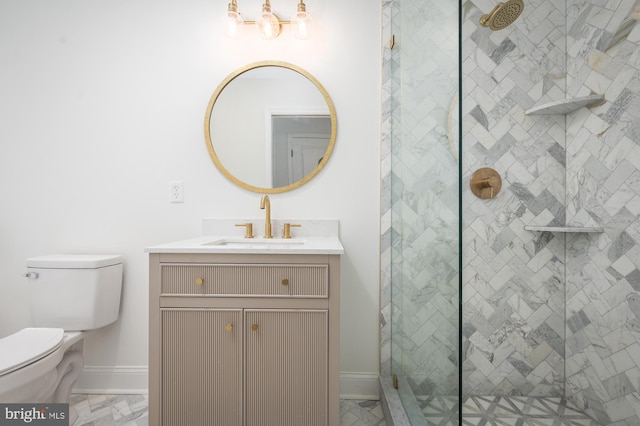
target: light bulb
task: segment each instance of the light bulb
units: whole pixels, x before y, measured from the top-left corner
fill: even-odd
[[[297,7],[297,11],[291,19],[291,23],[294,34],[296,38],[301,39],[309,39],[311,32],[310,33],[311,26],[311,19],[310,15],[306,11],[306,5],[301,0]]]
[[[262,12],[259,17],[256,21],[261,37],[268,40],[275,39],[279,35],[280,31],[280,24],[278,19],[271,11],[271,6],[268,0],[263,5]]]
[[[227,37],[236,39],[241,37],[244,25],[244,21],[241,15],[237,10],[237,5],[235,0],[228,4],[228,10],[226,20],[225,30],[225,34]]]

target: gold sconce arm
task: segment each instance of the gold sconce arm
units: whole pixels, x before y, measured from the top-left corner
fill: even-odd
[[[227,23],[225,31],[228,38],[241,38],[241,28],[245,25],[256,25],[262,38],[269,40],[277,38],[281,32],[282,25],[291,25],[295,38],[306,39],[310,37],[311,18],[306,9],[306,5],[303,0],[300,0],[297,6],[296,11],[290,20],[280,20],[278,16],[272,11],[270,0],[264,0],[260,13],[257,19],[253,20],[244,20],[238,9],[237,0],[233,0],[228,4],[226,17]]]

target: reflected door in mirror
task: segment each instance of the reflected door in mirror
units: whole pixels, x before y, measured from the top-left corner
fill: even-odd
[[[271,119],[272,127],[272,153],[273,163],[271,172],[272,178],[272,187],[281,187],[291,185],[312,173],[315,168],[319,166],[327,152],[330,143],[331,127],[331,118],[327,115],[273,115]]]

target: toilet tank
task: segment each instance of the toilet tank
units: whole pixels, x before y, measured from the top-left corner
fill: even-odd
[[[89,330],[99,328],[116,321],[119,315],[120,299],[123,273],[122,256],[118,255],[46,255],[27,259],[27,282],[33,327],[53,327],[68,330]]]

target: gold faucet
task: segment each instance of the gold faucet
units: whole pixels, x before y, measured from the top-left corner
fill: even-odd
[[[272,232],[271,217],[271,209],[269,196],[265,194],[262,197],[260,203],[260,209],[266,209],[265,228],[265,234],[263,238],[269,238],[267,239],[273,238]]]

